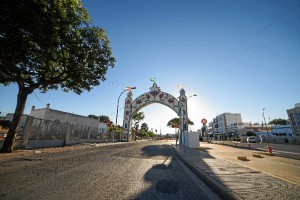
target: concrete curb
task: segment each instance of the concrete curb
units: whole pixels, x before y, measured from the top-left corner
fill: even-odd
[[[184,156],[178,151],[174,145],[171,145],[171,146],[173,150],[182,162],[189,168],[199,177],[205,181],[213,190],[219,194],[222,198],[230,200],[241,200],[242,198],[238,196],[232,191],[207,174],[202,170],[197,167],[191,162],[184,158]]]

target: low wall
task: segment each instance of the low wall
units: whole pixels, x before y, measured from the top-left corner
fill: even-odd
[[[94,127],[90,127],[65,123],[61,123],[57,121],[52,121],[40,119],[37,119],[29,115],[26,122],[21,139],[15,141],[15,148],[23,148],[30,149],[34,148],[57,147],[67,145],[77,144],[82,143],[96,143],[113,142],[111,136],[106,135],[98,133],[98,129]],[[2,147],[4,140],[0,140],[0,147]]]
[[[64,144],[64,140],[28,140],[28,141],[25,147],[26,149],[39,148],[52,147],[56,147],[63,146]]]
[[[84,143],[102,143],[109,142],[113,142],[113,140],[111,139],[106,139],[108,140],[104,139],[78,139],[76,140],[70,140],[67,145],[70,145]]]

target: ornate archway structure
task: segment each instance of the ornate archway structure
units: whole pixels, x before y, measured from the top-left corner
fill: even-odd
[[[155,82],[150,89],[150,91],[143,94],[137,97],[136,99],[132,100],[132,91],[128,92],[127,96],[125,100],[124,114],[123,123],[123,131],[124,129],[123,135],[127,135],[127,141],[131,141],[131,119],[133,115],[143,108],[153,103],[157,103],[161,104],[170,108],[179,116],[180,122],[180,134],[188,130],[188,123],[187,102],[187,98],[185,94],[185,90],[183,89],[180,90],[180,95],[178,99],[171,95],[167,93],[160,90],[160,89]]]

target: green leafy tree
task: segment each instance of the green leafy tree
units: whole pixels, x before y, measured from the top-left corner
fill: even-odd
[[[147,135],[149,136],[147,137],[153,137],[151,138],[155,137],[155,133],[152,131],[148,131]]]
[[[16,135],[16,129],[20,120],[26,104],[27,96],[37,89],[43,92],[53,89],[61,89],[66,92],[72,91],[79,95],[85,90],[89,91],[95,86],[99,85],[101,81],[105,81],[105,75],[109,67],[113,67],[115,60],[112,54],[109,44],[109,40],[103,29],[92,26],[87,10],[83,8],[80,1],[54,0],[43,1],[35,0],[2,0],[0,9],[0,83],[6,85],[16,83],[18,87],[17,103],[13,119],[6,138],[2,147],[1,152],[13,152],[13,145]]]
[[[100,115],[99,117],[99,121],[103,123],[110,124],[112,124],[113,123],[108,116],[104,115]]]
[[[99,117],[95,115],[91,114],[89,115],[88,116],[88,117],[94,119],[99,120],[99,122],[108,124],[112,124],[113,123],[108,116],[104,115],[100,115]]]
[[[135,138],[135,134],[136,134],[139,127],[139,123],[143,120],[144,120],[145,117],[143,112],[139,112],[135,113],[132,117],[132,131],[133,129],[132,134],[134,140]]]
[[[122,127],[118,125],[116,126],[115,124],[111,124],[108,128],[108,133],[110,136],[114,133],[115,138],[121,138],[121,135],[123,131],[123,128]]]
[[[148,130],[149,128],[147,123],[142,123],[141,128],[143,130],[146,132],[148,132]]]
[[[168,127],[176,128],[174,127],[178,128],[180,124],[180,119],[178,118],[174,118],[170,120],[167,124]]]
[[[287,125],[288,123],[288,121],[284,119],[278,118],[280,119],[274,119],[267,124],[281,125]]]
[[[90,118],[98,120],[100,118],[98,116],[94,115],[88,115],[88,118]]]
[[[140,137],[146,137],[148,134],[145,130],[141,129],[139,131],[138,129],[137,135]]]

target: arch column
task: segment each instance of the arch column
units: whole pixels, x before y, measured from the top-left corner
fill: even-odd
[[[185,94],[185,90],[183,88],[180,90],[179,103],[179,110],[180,128],[180,144],[183,144],[184,142],[184,133],[188,132],[188,121],[187,104],[187,98]]]
[[[131,118],[132,102],[132,93],[133,92],[129,91],[125,100],[124,112],[123,123],[123,134],[122,139],[124,135],[125,136],[127,137],[127,142],[130,141],[131,141]]]

